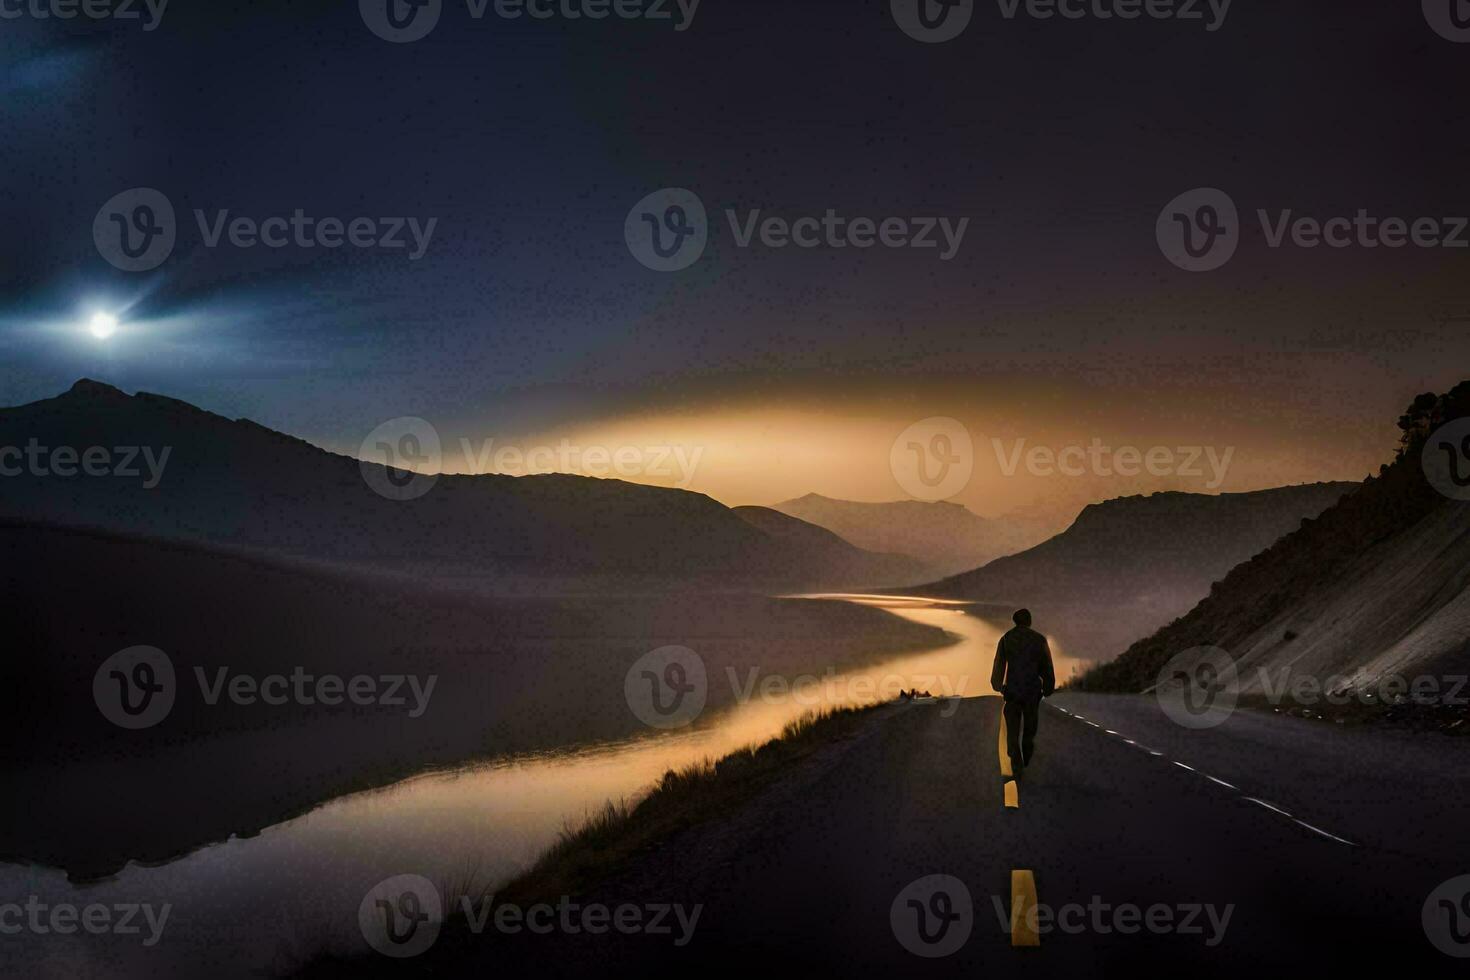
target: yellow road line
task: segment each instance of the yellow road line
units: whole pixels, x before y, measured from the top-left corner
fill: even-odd
[[[1004,803],[1007,808],[1019,808],[1018,790],[1016,782],[1013,779],[1004,783]]]
[[[1007,728],[1003,708],[1002,710],[999,727],[999,759],[1001,775],[1008,778],[1013,777],[1012,766],[1008,751]]]
[[[1013,947],[1032,947],[1040,945],[1040,939],[1035,927],[1036,923],[1033,910],[1037,908],[1037,895],[1033,872],[1029,870],[1013,870],[1011,877],[1012,904],[1011,909],[1011,930]]]

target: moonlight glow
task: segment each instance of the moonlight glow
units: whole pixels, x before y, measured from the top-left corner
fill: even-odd
[[[116,316],[105,312],[97,312],[92,317],[89,324],[89,331],[96,339],[105,340],[111,337],[117,331],[118,323]]]

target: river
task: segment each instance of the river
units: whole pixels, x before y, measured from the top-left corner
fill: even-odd
[[[613,800],[636,798],[666,772],[768,740],[809,710],[888,700],[901,688],[927,690],[938,697],[993,694],[987,678],[1000,627],[966,613],[960,604],[938,600],[851,595],[838,598],[879,606],[918,623],[942,627],[959,641],[838,675],[786,679],[781,692],[752,695],[692,730],[467,765],[454,771],[422,774],[385,787],[329,800],[305,815],[265,829],[258,836],[217,843],[155,868],[131,864],[111,880],[77,886],[56,870],[30,866],[0,865],[0,906],[36,899],[45,906],[147,904],[157,918],[169,907],[156,943],[146,945],[152,931],[141,914],[135,920],[142,931],[133,935],[0,935],[0,960],[7,975],[38,977],[236,976],[287,973],[324,950],[346,953],[364,949],[356,914],[364,893],[387,876],[419,873],[444,888],[493,887],[523,870],[563,831]],[[710,684],[729,683],[748,691],[751,678],[711,677]],[[1075,662],[1057,654],[1059,681],[1074,670]]]

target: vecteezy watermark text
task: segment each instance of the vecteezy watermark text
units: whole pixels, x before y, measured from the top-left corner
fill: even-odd
[[[461,438],[461,449],[473,475],[491,473],[517,475],[559,472],[591,476],[646,477],[672,478],[678,488],[691,485],[703,454],[703,447],[689,447],[681,445],[625,445],[613,447],[602,445],[581,446],[565,438],[556,444],[543,444],[527,447],[515,445],[496,445],[494,439],[485,440],[477,450],[468,439]]]
[[[1131,935],[1135,934],[1201,936],[1206,947],[1214,948],[1222,942],[1235,909],[1232,903],[1219,908],[1213,904],[1185,903],[1177,905],[1157,903],[1144,907],[1130,903],[1113,904],[1094,894],[1087,903],[1067,903],[1055,906],[1042,903],[1027,906],[1022,919],[1030,931],[1041,936],[1054,932],[1064,934]],[[1003,897],[992,895],[992,904],[1001,932],[1012,933],[1015,923]]]
[[[1213,33],[1223,26],[1234,0],[995,0],[1005,20],[1014,20],[1020,15],[1039,20],[1058,18],[1067,20],[1128,21],[1140,19],[1167,20],[1201,23],[1207,32]]]
[[[723,213],[735,247],[746,250],[757,246],[773,250],[796,249],[866,250],[873,248],[935,250],[940,261],[950,261],[958,254],[969,226],[969,217],[921,216],[869,216],[841,214],[829,207],[823,213],[789,216],[767,214],[763,208],[727,209]],[[654,271],[673,272],[689,267],[703,255],[713,234],[707,212],[700,197],[686,188],[666,188],[646,196],[634,205],[625,218],[624,240],[635,260]]]
[[[157,451],[152,447],[125,446],[111,447],[92,446],[82,449],[70,446],[50,447],[43,445],[33,436],[24,447],[0,446],[0,477],[16,477],[23,476],[73,478],[79,476],[94,477],[143,478],[142,488],[155,489],[161,481],[173,447],[166,446]],[[141,461],[146,470],[146,475],[137,465]]]
[[[768,704],[792,704],[810,709],[839,704],[865,704],[894,700],[906,689],[926,692],[945,702],[940,710],[945,717],[953,715],[971,680],[965,675],[887,673],[879,676],[856,670],[845,673],[832,666],[820,673],[808,672],[792,676],[765,672],[758,665],[745,668],[727,666],[724,672],[734,702],[743,705],[757,701]],[[672,645],[658,648],[637,659],[624,675],[624,697],[632,713],[648,726],[663,730],[691,725],[703,711],[711,695],[709,672],[702,656],[687,647]]]
[[[921,674],[907,675],[891,673],[876,676],[865,673],[843,674],[831,666],[821,674],[807,673],[790,676],[762,672],[761,667],[751,667],[742,672],[733,667],[727,667],[725,672],[736,702],[743,705],[756,701],[769,704],[788,703],[814,708],[830,704],[871,702],[893,700],[907,689],[922,690],[946,699],[940,713],[947,718],[956,711],[970,680],[968,676],[951,677],[945,674]]]
[[[228,667],[216,668],[211,679],[203,667],[194,667],[194,673],[204,702],[215,706],[223,698],[239,706],[255,705],[282,706],[287,704],[336,706],[348,703],[359,706],[409,707],[408,718],[420,718],[426,710],[438,680],[437,674],[423,679],[416,675],[395,674],[342,676],[335,674],[313,674],[298,666],[289,674],[273,674],[260,677],[248,674],[231,674]]]
[[[31,894],[25,903],[0,903],[0,935],[16,935],[27,932],[36,935],[74,935],[81,932],[93,935],[142,935],[146,925],[147,935],[141,942],[144,947],[155,947],[161,938],[172,910],[170,902],[157,907],[149,903],[92,903],[80,907],[71,903],[48,903]]]
[[[1097,21],[1173,20],[1186,24],[1203,25],[1206,32],[1213,33],[1223,27],[1234,0],[995,0],[998,13],[1006,22],[1024,18],[1041,21]],[[957,38],[969,27],[979,0],[890,0],[890,8],[896,24],[913,39],[929,44],[942,43]]]
[[[20,18],[70,20],[80,16],[93,20],[143,21],[146,11],[147,19],[141,27],[146,32],[152,32],[160,25],[170,0],[0,0],[0,20],[15,20]]]
[[[1321,676],[1295,671],[1289,666],[1274,668],[1259,665],[1251,671],[1242,671],[1229,651],[1211,645],[1187,649],[1171,657],[1158,674],[1153,691],[1164,713],[1179,725],[1194,729],[1210,728],[1224,723],[1233,714],[1243,694],[1257,692],[1273,707],[1291,706],[1314,707],[1324,704],[1338,708],[1356,703],[1367,708],[1408,704],[1457,707],[1470,706],[1470,676],[1459,674],[1424,674],[1409,676],[1392,672],[1369,678],[1346,675]],[[1288,631],[1282,642],[1290,644],[1297,636]]]
[[[970,221],[967,216],[955,220],[941,216],[899,217],[846,217],[829,208],[820,217],[811,215],[789,218],[763,215],[763,209],[746,210],[743,215],[735,209],[727,209],[724,213],[737,248],[750,248],[755,240],[770,249],[798,248],[865,249],[877,246],[888,248],[942,249],[938,255],[939,261],[950,261],[958,254]]]
[[[348,219],[310,216],[298,207],[288,216],[272,216],[261,219],[247,216],[230,217],[230,209],[217,210],[211,216],[197,209],[193,212],[205,247],[212,249],[219,247],[222,241],[235,248],[250,249],[260,246],[279,250],[291,246],[306,249],[351,247],[365,249],[403,250],[412,247],[407,256],[410,261],[418,261],[426,253],[438,223],[438,218],[432,217],[422,222],[416,217],[356,217]]]
[[[1023,464],[1030,475],[1042,477],[1055,476],[1082,477],[1090,474],[1098,477],[1151,475],[1202,478],[1207,476],[1203,464],[1208,464],[1210,478],[1204,485],[1211,489],[1219,488],[1225,480],[1235,452],[1234,446],[1221,451],[1215,446],[1154,446],[1147,449],[1131,446],[1112,447],[1095,437],[1087,446],[1071,445],[1059,448],[1044,446],[1027,447],[1025,438],[1014,440],[1008,450],[1000,438],[991,440],[1001,474],[1014,477]]]

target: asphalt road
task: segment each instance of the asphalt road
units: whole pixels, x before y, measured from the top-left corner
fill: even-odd
[[[488,947],[498,967],[534,966],[543,976],[648,970],[654,974],[806,969],[847,976],[1155,976],[1168,969],[1188,976],[1311,975],[1340,970],[1383,969],[1419,977],[1463,975],[1469,963],[1433,946],[1420,917],[1426,901],[1441,882],[1470,871],[1464,821],[1470,789],[1470,740],[1326,729],[1301,720],[1242,712],[1218,729],[1192,732],[1171,724],[1145,699],[1063,695],[1043,709],[1037,761],[1017,784],[1009,807],[1000,754],[1000,701],[992,698],[892,706],[882,710],[858,736],[824,751],[740,812],[674,839],[581,902],[698,904],[703,908],[690,941],[676,947],[675,935],[499,937]],[[1015,907],[1042,909],[1037,919],[1012,921]],[[939,874],[945,898],[926,889]]]

